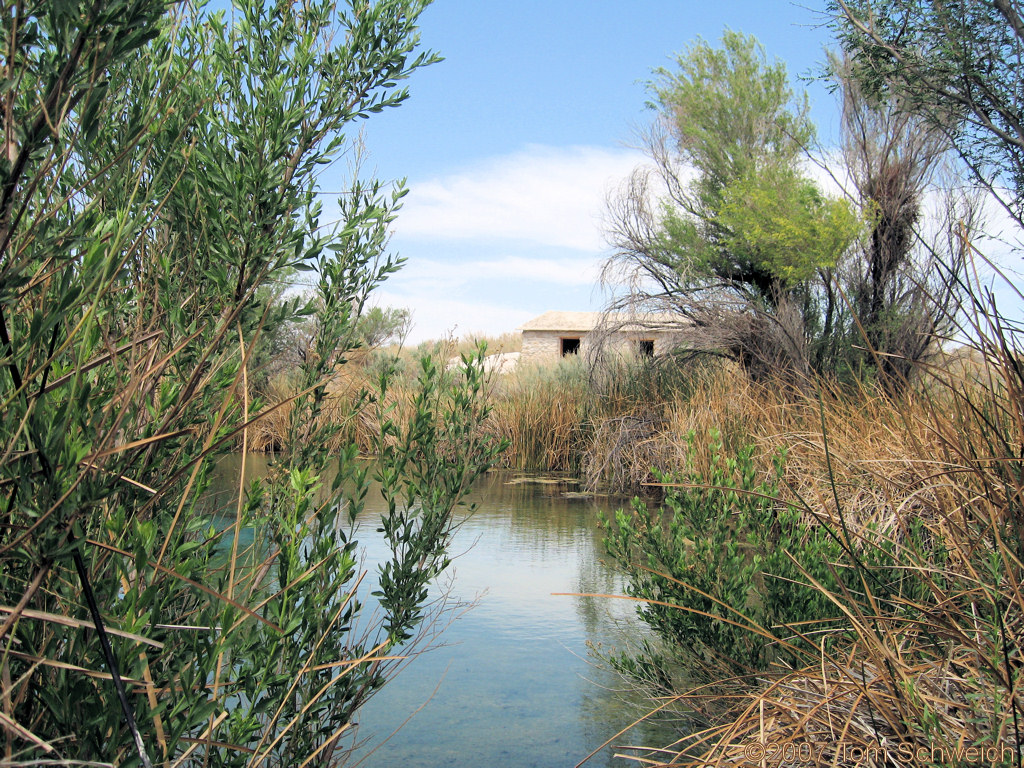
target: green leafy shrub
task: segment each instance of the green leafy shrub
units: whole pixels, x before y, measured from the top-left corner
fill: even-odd
[[[889,593],[907,589],[894,568],[893,545],[867,531],[851,543],[805,516],[799,506],[782,501],[785,453],[776,454],[771,475],[758,479],[751,445],[730,456],[724,448],[719,433],[711,431],[707,451],[711,458],[707,472],[694,467],[698,438],[693,431],[686,436],[690,459],[685,472],[662,476],[666,495],[660,508],[634,498],[631,511],[619,510],[613,520],[604,520],[607,549],[629,576],[629,594],[645,602],[639,613],[660,639],[656,647],[647,641],[639,655],[617,660],[623,671],[670,690],[675,687],[674,674],[681,673],[689,684],[764,671],[774,662],[795,663],[801,655],[834,642],[839,611],[826,593],[861,592],[864,571],[873,581],[884,580]]]

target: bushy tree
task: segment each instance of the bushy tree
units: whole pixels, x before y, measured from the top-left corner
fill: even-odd
[[[411,322],[411,315],[408,309],[371,307],[361,316],[358,329],[361,341],[366,347],[377,347],[393,339],[403,339],[407,333]]]
[[[825,196],[801,168],[801,159],[813,136],[805,98],[798,98],[790,87],[783,63],[770,61],[754,38],[727,30],[718,49],[700,40],[678,56],[676,70],[658,70],[650,87],[659,119],[645,141],[654,166],[637,171],[611,205],[611,242],[617,251],[604,270],[609,283],[624,275],[634,289],[620,304],[677,313],[683,322],[682,338],[692,347],[725,351],[754,370],[807,370],[816,298],[807,286],[822,269],[832,267],[858,234],[861,224],[851,204]]]
[[[313,350],[312,345],[317,333],[317,320],[314,314],[305,314],[272,329],[264,329],[259,347],[254,351],[254,361],[258,369],[259,379],[257,386],[258,391],[277,391],[281,382],[280,377],[284,377],[285,382],[301,367]],[[365,351],[382,346],[392,340],[402,341],[411,327],[411,315],[407,309],[366,307],[359,313],[352,343]],[[271,304],[292,300],[286,295],[270,298]],[[315,307],[317,298],[307,292],[302,295]]]
[[[72,0],[15,4],[0,20],[0,44],[5,52],[0,110],[4,150],[0,159],[0,588],[3,594],[0,672],[5,763],[73,759],[118,764],[233,765],[330,765],[342,762],[353,713],[389,676],[398,646],[414,641],[423,623],[427,584],[445,566],[454,506],[495,452],[477,428],[483,417],[480,366],[468,365],[461,384],[424,362],[420,392],[407,423],[380,409],[377,475],[390,509],[382,527],[392,555],[381,567],[378,622],[363,620],[355,522],[369,488],[369,469],[350,447],[333,456],[325,448],[359,411],[383,400],[386,378],[342,419],[324,419],[331,379],[358,336],[358,319],[368,293],[399,265],[384,247],[403,192],[354,177],[335,230],[321,229],[316,174],[348,147],[342,132],[359,119],[404,101],[401,81],[436,57],[416,51],[421,0],[276,2],[239,0],[229,14],[170,9],[162,0]],[[261,335],[306,316],[314,316],[316,332],[297,372],[285,453],[263,480],[239,479],[238,500],[223,510],[205,493],[218,456],[242,443],[268,408],[249,394]],[[297,269],[311,275],[315,299],[274,302],[276,283]]]
[[[949,171],[949,142],[944,133],[909,109],[906,99],[884,98],[866,90],[851,62],[834,61],[829,74],[843,98],[843,153],[824,153],[827,168],[842,186],[841,199],[828,198],[806,173],[815,136],[804,100],[794,96],[781,63],[769,63],[755,39],[727,31],[718,50],[699,40],[679,57],[676,71],[659,70],[651,88],[659,120],[646,139],[653,166],[637,171],[611,205],[611,242],[617,251],[604,268],[608,283],[625,277],[629,290],[614,306],[674,313],[679,317],[679,341],[693,350],[724,354],[741,362],[754,377],[812,374],[875,376],[890,392],[904,387],[914,366],[934,353],[955,312],[964,258],[963,226],[972,232],[977,223],[977,201],[959,191]]]

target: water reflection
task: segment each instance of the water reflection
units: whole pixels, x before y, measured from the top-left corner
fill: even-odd
[[[572,766],[637,716],[638,703],[622,700],[620,679],[588,657],[587,640],[615,647],[639,631],[631,603],[607,599],[555,596],[551,593],[623,593],[618,575],[601,560],[603,552],[597,521],[599,506],[589,499],[565,498],[571,486],[517,482],[521,476],[491,472],[476,485],[470,499],[478,505],[475,514],[464,518],[453,543],[454,562],[449,588],[455,601],[478,603],[449,625],[441,638],[442,646],[419,655],[360,711],[359,739],[368,741],[354,756],[370,768],[401,765],[405,768]],[[371,575],[386,554],[385,543],[375,529],[383,504],[378,493],[370,490],[358,534]],[[646,723],[618,741],[627,744],[662,744],[672,740],[664,730]],[[613,757],[610,748],[590,761],[591,766],[635,765]],[[265,460],[248,457],[248,472],[264,472]],[[238,464],[222,465],[223,476],[237,478]]]

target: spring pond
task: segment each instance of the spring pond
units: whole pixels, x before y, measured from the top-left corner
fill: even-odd
[[[624,691],[624,682],[594,658],[589,643],[605,650],[630,644],[645,631],[631,602],[606,598],[558,596],[552,593],[625,594],[621,577],[605,562],[597,516],[602,507],[611,512],[625,501],[580,497],[571,483],[508,472],[490,472],[474,488],[468,500],[478,505],[471,516],[460,510],[461,524],[452,543],[453,565],[431,592],[434,597],[446,596],[450,609],[436,624],[442,631],[429,649],[412,657],[401,672],[370,700],[358,713],[357,749],[349,763],[374,768],[401,766],[408,768],[513,768],[573,766],[647,710],[646,702]],[[358,533],[370,579],[387,551],[382,537],[375,529],[383,504],[378,493],[370,490]],[[644,722],[614,741],[615,745],[665,746],[676,738],[665,725]],[[618,757],[610,746],[589,759],[587,766],[638,765]],[[221,465],[222,477],[238,477],[240,456]],[[267,459],[249,456],[246,471],[259,473]]]

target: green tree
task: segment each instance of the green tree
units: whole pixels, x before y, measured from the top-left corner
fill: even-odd
[[[754,38],[727,30],[719,50],[700,40],[678,56],[676,71],[658,70],[650,87],[659,119],[645,141],[654,167],[635,174],[612,207],[612,243],[617,252],[605,267],[606,279],[613,280],[625,271],[638,288],[621,303],[677,312],[686,323],[687,342],[697,348],[726,350],[753,369],[787,367],[807,371],[809,337],[816,298],[808,285],[824,268],[833,267],[860,230],[860,222],[851,204],[826,197],[801,170],[800,161],[814,134],[805,98],[798,98],[789,85],[784,64],[770,61]]]
[[[370,290],[400,265],[385,244],[404,191],[353,177],[336,230],[321,229],[316,175],[348,148],[343,129],[406,98],[399,83],[437,56],[417,52],[420,0],[277,2],[239,0],[230,14],[169,13],[163,0],[70,0],[17,4],[0,22],[4,60],[0,107],[4,151],[0,160],[0,548],[2,713],[6,764],[72,759],[111,763],[233,766],[339,764],[355,709],[383,684],[423,622],[427,584],[446,565],[453,510],[470,483],[494,458],[495,445],[482,436],[481,365],[469,365],[458,382],[425,360],[409,422],[398,422],[383,406],[388,377],[339,418],[321,418],[332,407],[328,386],[358,336],[358,319]],[[268,408],[249,395],[261,336],[308,316],[316,328],[291,402],[287,451],[263,480],[240,479],[237,500],[224,509],[206,493],[217,458],[241,443]],[[375,471],[390,509],[383,526],[392,556],[380,568],[377,623],[364,617],[355,522],[369,488],[369,471],[352,446],[332,455],[324,447],[368,407],[377,409],[380,460]],[[275,302],[276,285],[297,269],[311,275],[314,299]]]
[[[377,347],[394,338],[403,338],[406,334],[410,325],[411,317],[409,310],[400,308],[390,308],[370,307],[360,318],[358,331],[362,343],[367,347]]]

